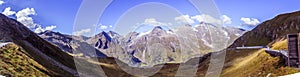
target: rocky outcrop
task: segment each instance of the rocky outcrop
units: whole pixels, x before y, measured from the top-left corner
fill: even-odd
[[[38,33],[38,34],[40,37],[57,46],[65,52],[73,54],[78,54],[82,53],[84,57],[85,56],[93,57],[91,56],[98,57],[105,57],[107,56],[100,51],[95,48],[94,47],[95,44],[89,44],[85,41],[91,38],[90,37],[80,36],[75,36],[64,34],[62,34],[58,32],[49,31],[45,31],[45,32]],[[90,51],[87,51],[88,50]],[[76,52],[73,52],[74,51]]]
[[[58,32],[46,31],[44,32],[42,32],[38,34],[40,37],[48,41],[49,42],[50,42],[57,46],[61,49],[65,51],[66,52],[72,53],[72,48],[70,44],[72,39],[72,36],[62,34]]]

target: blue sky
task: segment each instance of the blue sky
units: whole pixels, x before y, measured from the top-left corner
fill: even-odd
[[[44,27],[55,24],[56,28],[52,30],[67,34],[71,34],[73,29],[74,21],[77,13],[80,6],[83,1],[81,0],[1,0],[5,2],[0,6],[0,10],[3,11],[6,7],[11,7],[11,10],[17,12],[23,9],[28,8],[34,8],[36,15],[30,15],[33,19],[34,23],[36,23]],[[226,25],[239,27],[243,24],[243,28],[251,29],[256,25],[250,26],[244,26],[245,22],[241,21],[241,18],[250,18],[250,21],[253,21],[253,19],[257,19],[260,23],[266,20],[270,19],[279,14],[297,11],[300,10],[300,5],[299,1],[295,0],[276,1],[272,0],[253,0],[249,1],[243,0],[215,0],[215,3],[221,15],[226,15],[231,19],[232,23]],[[101,27],[110,30],[119,30],[114,28],[118,20],[123,14],[133,7],[140,4],[150,2],[155,2],[164,4],[169,7],[179,11],[180,14],[184,15],[195,16],[200,14],[193,5],[186,0],[180,0],[176,1],[172,0],[115,0],[106,8],[100,20],[98,25],[101,24],[108,27]],[[168,21],[158,17],[153,20],[162,22],[167,23]],[[151,9],[159,12],[165,10],[157,9]],[[135,22],[138,23],[143,23],[144,20],[138,19],[142,22]],[[16,18],[15,16],[11,16],[12,18]],[[169,15],[172,16],[179,14]],[[198,20],[193,20],[196,21]]]

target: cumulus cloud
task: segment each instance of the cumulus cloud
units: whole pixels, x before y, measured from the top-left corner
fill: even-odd
[[[183,16],[175,17],[175,21],[176,21],[180,23],[187,24],[193,24],[194,22],[195,21],[191,19],[189,15],[181,15]]]
[[[91,29],[87,28],[89,29],[84,29],[74,32],[73,31],[73,35],[78,36],[85,34],[83,33],[87,33],[91,32]]]
[[[30,15],[36,15],[36,13],[34,9],[35,8],[27,8],[23,9],[17,12],[16,17],[28,17]]]
[[[255,26],[259,24],[261,22],[257,19],[253,18],[248,18],[242,17],[241,20],[241,22],[242,20],[244,25]]]
[[[231,24],[232,23],[231,18],[226,15],[222,15],[221,20],[222,18],[223,24]]]
[[[198,21],[199,22],[204,22],[214,24],[221,25],[222,24],[222,20],[218,19],[215,18],[209,15],[205,14],[201,14],[201,15],[192,16],[191,19],[194,19]]]
[[[16,14],[17,20],[18,21],[25,25],[26,27],[31,28],[35,28],[37,24],[35,24],[33,18],[29,16],[34,15],[36,15],[36,13],[34,9],[35,8],[24,8],[26,9],[22,9],[22,10],[17,12]]]
[[[39,28],[36,28],[34,32],[36,33],[40,33],[44,31],[42,27],[37,27]]]
[[[100,29],[105,30],[109,28],[112,28],[112,25],[107,26],[107,25],[100,24]]]
[[[33,29],[31,30],[35,30],[33,31],[37,33],[43,32],[47,30],[52,30],[56,28],[58,26],[50,25],[52,26],[47,26],[44,28],[39,24],[35,23],[33,18],[30,16],[35,15],[36,15],[36,13],[34,9],[35,8],[26,8],[21,10],[17,12],[11,10],[11,7],[7,7],[7,9],[6,7],[2,13],[3,14],[7,16],[15,15],[13,16],[15,16],[17,21],[18,21],[28,28]],[[0,4],[1,2],[1,0],[0,0]]]
[[[202,22],[214,24],[218,25],[222,25],[222,23],[225,24],[230,24],[232,23],[231,18],[226,15],[222,15],[220,19],[212,17],[212,16],[205,14],[202,14],[193,16],[188,15],[184,15],[177,17],[175,17],[175,21],[180,22],[178,23],[191,24],[195,23],[195,19],[197,22]]]
[[[169,23],[163,23],[158,21],[154,18],[149,18],[145,19],[144,23],[141,24],[146,25],[159,26],[169,26],[173,24]]]
[[[47,30],[52,30],[56,28],[56,26],[52,25],[53,26],[48,26],[44,29]]]
[[[102,25],[101,24],[100,29],[104,30],[108,28],[108,26],[104,25]]]
[[[0,1],[0,5],[4,4],[5,2],[1,0]]]
[[[51,31],[57,27],[55,25],[47,26],[44,28],[41,27],[41,25],[38,25],[38,26],[35,30],[34,32],[37,33],[43,32],[49,30]]]
[[[7,9],[6,7],[2,13],[3,14],[7,16],[10,16],[16,14],[16,12],[15,11],[11,11],[11,7],[7,7]]]

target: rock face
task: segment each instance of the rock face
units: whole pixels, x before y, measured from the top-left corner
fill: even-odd
[[[272,19],[264,22],[259,25],[251,31],[250,31],[246,33],[242,36],[237,39],[231,46],[232,47],[243,46],[241,45],[250,46],[263,45],[268,45],[268,43],[277,41],[286,37],[287,34],[295,33],[299,33],[300,31],[300,12],[298,11],[296,12],[283,14],[279,15]]]
[[[168,62],[175,61],[180,57],[175,55],[180,53],[179,50],[180,48],[178,38],[177,40],[176,35],[169,33],[165,30],[163,30],[160,26],[156,27],[152,30],[148,32],[144,33],[140,33],[139,35],[135,35],[131,36],[136,38],[132,39],[129,40],[131,40],[124,48],[134,56],[141,60],[142,63],[149,65],[154,65]]]
[[[38,33],[39,36],[44,39],[53,44],[57,46],[65,52],[75,54],[81,53],[84,55],[82,56],[87,56],[91,57],[93,56],[102,57],[106,57],[106,55],[102,53],[102,52],[95,48],[94,47],[93,45],[96,45],[93,43],[94,44],[89,44],[89,43],[85,41],[89,39],[93,39],[93,38],[82,36],[74,36],[70,35],[62,34],[58,32],[49,31],[45,31],[45,32]],[[94,53],[95,51],[95,55]],[[74,51],[76,52],[73,52]]]
[[[71,40],[72,40],[72,36],[66,35],[64,35],[58,32],[46,31],[44,32],[42,32],[38,34],[40,37],[54,44],[55,45],[59,46],[58,47],[66,52],[72,53],[72,48],[70,44]]]
[[[75,67],[73,59],[73,57],[64,52],[59,48],[46,41],[30,30],[26,27],[20,23],[13,19],[11,19],[2,14],[0,14],[0,33],[1,37],[0,39],[13,42],[14,43],[22,47],[26,51],[27,55],[31,57],[34,60],[50,71],[52,76],[76,76],[78,75],[76,71],[75,72]]]
[[[94,36],[87,40],[88,44],[94,45],[95,48],[105,53],[106,54],[110,55],[109,52],[105,52],[104,50],[107,50],[112,44],[112,37],[105,32],[102,32]]]
[[[234,40],[245,32],[245,31],[237,28],[219,27],[217,27],[211,24],[205,23],[201,23],[197,26],[193,27],[189,25],[186,25],[173,30],[164,30],[164,29],[160,27],[156,27],[150,31],[144,33],[140,33],[136,35],[132,34],[134,35],[130,36],[135,38],[128,40],[124,40],[127,41],[132,41],[127,43],[127,45],[122,47],[128,51],[129,52],[135,57],[136,57],[141,60],[142,63],[149,65],[154,65],[158,64],[171,62],[172,63],[180,63],[185,62],[192,58],[202,56],[210,52],[213,52],[213,48],[211,47],[215,46],[213,41],[217,41],[210,39],[218,35],[217,34],[213,35],[210,34],[215,33],[222,33],[216,38],[225,39],[223,43],[228,43],[227,46],[231,44]]]

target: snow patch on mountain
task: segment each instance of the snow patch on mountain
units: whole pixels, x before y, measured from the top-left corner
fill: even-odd
[[[197,32],[198,32],[198,31],[194,26],[192,29]]]
[[[139,33],[137,37],[141,37],[145,35],[149,34],[153,31],[149,30],[151,31],[141,32]]]
[[[209,44],[208,40],[207,42],[204,38],[200,39],[204,42],[203,44],[207,46],[212,48],[214,46],[211,44]]]
[[[174,32],[167,30],[169,31],[165,31],[169,34],[176,34]]]

